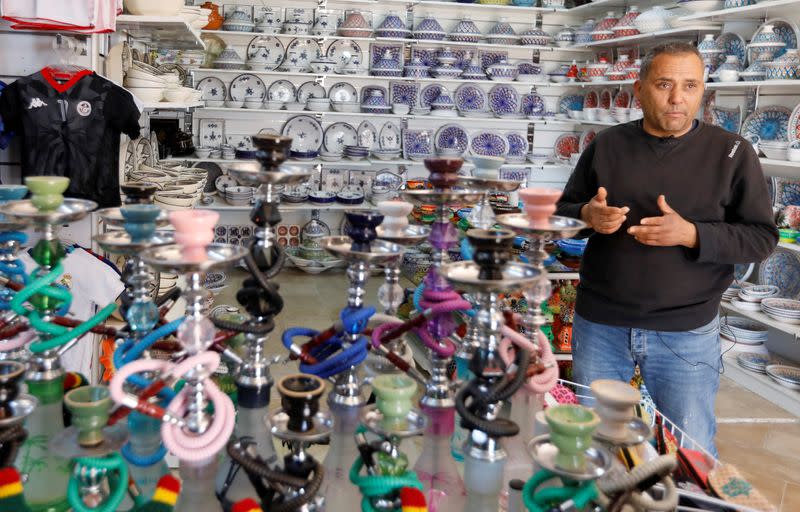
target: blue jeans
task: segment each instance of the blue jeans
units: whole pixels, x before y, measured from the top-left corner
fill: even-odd
[[[675,332],[625,328],[591,322],[576,314],[574,318],[572,342],[574,380],[578,383],[587,386],[597,379],[614,379],[628,382],[633,377],[635,364],[639,365],[645,384],[659,411],[694,440],[716,457],[717,453],[714,441],[716,431],[715,400],[719,386],[721,361],[718,317],[706,325],[691,331]]]

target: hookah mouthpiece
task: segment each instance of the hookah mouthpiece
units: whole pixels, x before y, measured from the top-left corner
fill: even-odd
[[[474,250],[473,259],[480,268],[479,280],[503,280],[502,267],[511,259],[511,251],[515,233],[504,229],[470,229],[467,233],[467,237]]]
[[[352,239],[351,250],[355,252],[370,252],[371,244],[377,237],[376,227],[384,220],[384,215],[375,212],[366,210],[362,211],[348,211],[344,213],[351,226],[348,232],[348,236]]]

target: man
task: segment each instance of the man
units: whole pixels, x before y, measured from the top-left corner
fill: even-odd
[[[641,104],[645,118],[601,131],[582,155],[558,203],[558,214],[583,219],[592,230],[582,262],[573,330],[574,373],[577,382],[586,385],[601,377],[629,381],[638,363],[648,389],[660,411],[696,441],[716,455],[714,406],[721,368],[718,311],[721,295],[733,280],[733,264],[764,260],[774,249],[778,239],[767,188],[757,155],[747,140],[695,119],[704,94],[704,64],[694,45],[674,41],[654,48],[644,59],[634,91]]]

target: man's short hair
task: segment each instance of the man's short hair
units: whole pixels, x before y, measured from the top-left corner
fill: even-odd
[[[660,55],[668,55],[691,54],[696,56],[702,61],[702,57],[696,46],[692,43],[681,41],[671,41],[656,46],[649,51],[642,60],[640,71],[640,80],[645,80],[652,66],[653,60]]]

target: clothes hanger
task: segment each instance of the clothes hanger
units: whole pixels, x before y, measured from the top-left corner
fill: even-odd
[[[52,48],[56,58],[56,63],[46,67],[46,69],[53,79],[62,82],[68,81],[75,77],[77,73],[85,71],[85,69],[72,63],[74,58],[79,52],[79,46],[74,39],[57,33],[53,39]]]

